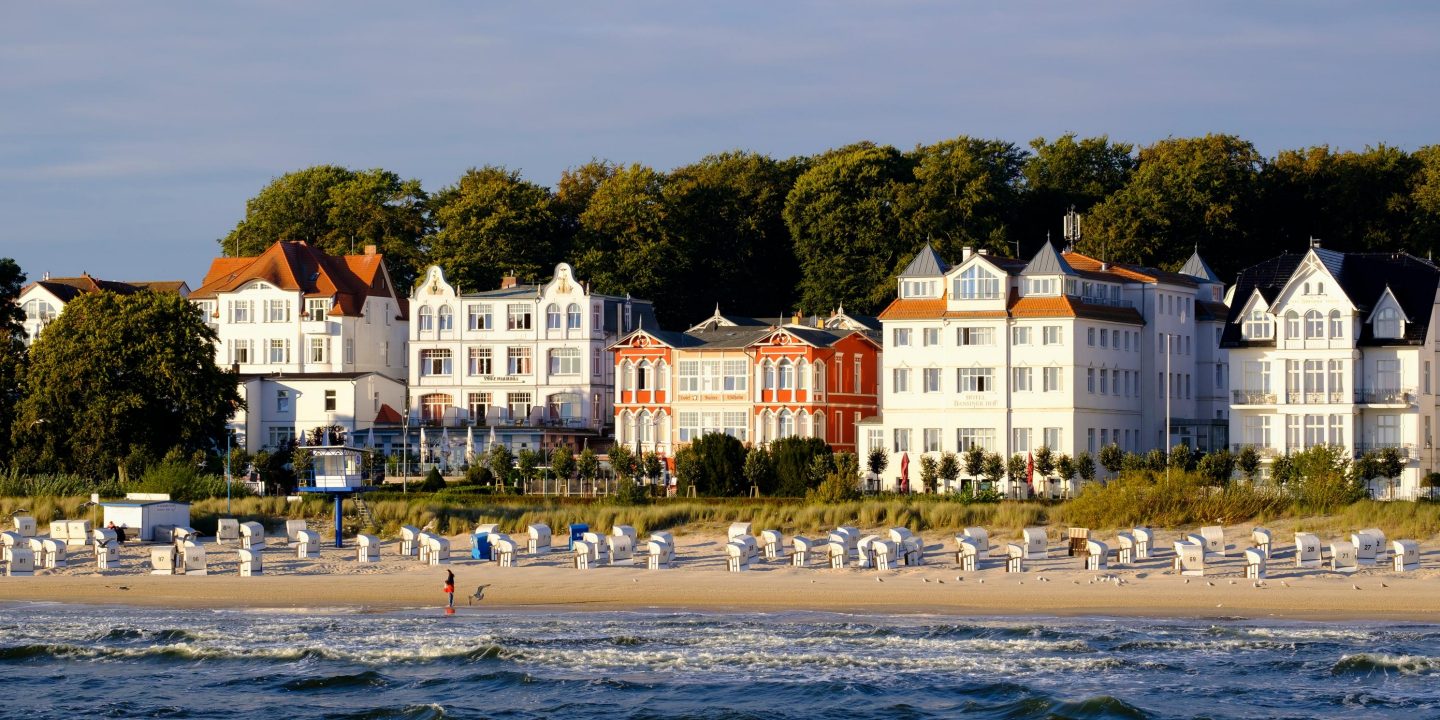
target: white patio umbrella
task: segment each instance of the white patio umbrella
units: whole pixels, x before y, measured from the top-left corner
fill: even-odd
[[[440,453],[447,469],[452,463],[452,445],[448,433],[448,428],[442,429],[442,437],[440,443],[441,451]]]
[[[366,449],[374,449],[374,432],[372,426],[367,432],[363,446]]]
[[[475,459],[475,454],[473,430],[473,425],[467,426],[466,441],[466,463],[473,463]]]
[[[497,443],[495,428],[494,425],[490,426],[488,439],[487,446],[487,451],[495,446]]]
[[[419,434],[420,456],[420,462],[423,463],[427,462],[429,454],[424,428],[422,426]]]

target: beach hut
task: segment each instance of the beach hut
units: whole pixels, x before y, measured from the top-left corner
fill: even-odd
[[[44,547],[44,557],[41,568],[54,569],[67,567],[68,546],[65,540],[54,538],[43,538],[42,542]]]
[[[1357,565],[1372,566],[1376,564],[1376,554],[1379,538],[1364,532],[1357,532],[1351,534],[1351,543],[1354,548]]]
[[[188,527],[190,523],[190,503],[170,501],[167,495],[130,494],[126,501],[101,503],[103,517],[102,526],[108,527],[112,524],[126,530],[126,537],[137,537],[142,541],[171,541],[170,537],[163,535],[156,537],[156,528]],[[143,498],[167,498],[163,499],[147,499]]]
[[[775,530],[763,530],[760,535],[763,546],[763,555],[766,560],[784,560],[784,538],[782,532]]]
[[[652,536],[647,542],[647,558],[646,565],[647,569],[654,570],[671,567],[671,560],[673,556],[673,546],[663,539]]]
[[[585,533],[589,532],[589,524],[577,523],[568,525],[569,539],[569,547],[573,549],[574,543],[584,539]]]
[[[1252,530],[1252,541],[1254,548],[1262,553],[1267,558],[1271,555],[1272,535],[1269,530],[1262,527],[1257,527]]]
[[[259,552],[266,548],[265,537],[265,532],[263,527],[260,523],[254,522],[244,522],[239,525],[242,550],[243,549]]]
[[[1266,561],[1268,556],[1268,552],[1259,548],[1249,548],[1244,551],[1246,563],[1245,575],[1246,579],[1263,580],[1266,576]]]
[[[427,553],[428,564],[434,566],[450,564],[450,544],[449,539],[435,535],[427,535],[424,541],[425,546],[428,548]]]
[[[858,550],[857,561],[858,567],[865,568],[873,567],[874,559],[874,543],[882,539],[878,536],[874,535],[867,535],[860,538],[858,545]]]
[[[796,567],[807,567],[810,554],[813,551],[814,541],[803,537],[797,536],[792,539],[792,546],[793,550],[791,558],[791,564]]]
[[[373,563],[380,561],[380,551],[381,541],[377,536],[362,533],[356,536],[357,542],[357,562],[364,563]]]
[[[6,575],[12,577],[26,577],[33,576],[36,567],[34,553],[28,546],[14,546],[8,551],[6,565]]]
[[[1146,560],[1150,558],[1154,544],[1154,534],[1153,530],[1147,527],[1137,527],[1132,529],[1132,534],[1135,539],[1135,560]]]
[[[1083,557],[1087,552],[1088,543],[1090,540],[1090,530],[1086,528],[1072,527],[1067,529],[1067,552],[1068,556],[1073,557],[1078,555]]]
[[[590,546],[592,554],[592,561],[598,564],[608,564],[609,560],[608,556],[609,546],[605,536],[599,533],[586,531],[583,536],[586,543]]]
[[[1201,576],[1205,575],[1206,557],[1207,553],[1204,546],[1198,543],[1177,541],[1174,545],[1176,569],[1183,576]]]
[[[979,567],[980,548],[973,538],[965,535],[960,535],[956,537],[957,547],[957,563],[964,572],[972,572],[977,571]]]
[[[505,534],[492,535],[492,555],[495,559],[499,567],[513,567],[518,545],[511,537]]]
[[[1341,541],[1335,541],[1330,544],[1331,556],[1331,568],[1333,572],[1353,573],[1358,570],[1358,559],[1355,545],[1349,542]]]
[[[221,544],[228,543],[239,543],[240,539],[239,523],[237,519],[231,518],[221,518],[217,520],[216,542]]]
[[[749,569],[750,565],[750,549],[742,542],[732,541],[726,544],[725,549],[727,561],[727,569],[731,572],[741,572]]]
[[[1108,566],[1109,547],[1104,543],[1097,540],[1092,539],[1087,541],[1084,557],[1084,569],[1092,571],[1099,571],[1106,570]]]
[[[185,540],[179,549],[180,555],[180,570],[183,574],[190,575],[203,576],[208,574],[208,560],[206,548],[199,542],[192,540]]]
[[[968,537],[971,541],[978,549],[978,556],[983,557],[988,556],[990,549],[988,533],[983,527],[964,527],[962,534],[963,537]]]
[[[1406,540],[1397,540],[1392,543],[1394,572],[1409,572],[1419,569],[1419,553],[1418,542]]]
[[[34,517],[22,514],[13,516],[14,532],[24,538],[28,538],[35,537],[37,533],[37,525]]]
[[[311,559],[320,557],[320,537],[318,533],[308,530],[298,530],[293,538],[296,545],[296,554],[298,559]]]
[[[900,560],[901,550],[900,544],[890,539],[877,538],[870,546],[874,557],[873,564],[876,570],[892,570],[896,568]]]
[[[11,531],[0,532],[0,562],[9,562],[14,548],[28,548],[28,540],[17,532]]]
[[[149,551],[151,571],[151,575],[173,575],[176,571],[177,550],[174,545],[164,545],[162,546],[152,546]]]
[[[239,576],[244,577],[257,576],[263,574],[263,564],[261,551],[257,549],[242,548],[238,549],[239,571]]]
[[[1205,553],[1221,558],[1227,557],[1227,547],[1225,543],[1223,526],[1205,526],[1200,529],[1199,535],[1204,540]]]
[[[595,553],[589,542],[582,539],[571,541],[571,549],[573,553],[574,566],[580,570],[587,570],[591,568],[592,564],[592,559]]]
[[[1318,536],[1308,533],[1295,533],[1296,553],[1296,568],[1319,568],[1322,564],[1321,544]]]
[[[1032,527],[1023,529],[1022,535],[1024,539],[1025,559],[1029,560],[1044,559],[1048,557],[1048,538],[1046,529],[1042,527]]]
[[[488,561],[492,559],[492,546],[490,540],[491,534],[487,532],[478,532],[471,533],[470,540],[471,545],[470,554],[471,559],[475,560]]]
[[[307,522],[303,519],[287,519],[285,523],[285,528],[287,543],[295,543],[300,540],[299,533],[307,530]]]
[[[1117,534],[1117,556],[1115,564],[1119,566],[1123,566],[1131,564],[1135,561],[1135,539],[1132,534],[1123,532]]]
[[[736,538],[752,536],[752,523],[746,522],[733,522],[727,530],[727,539],[733,542]]]
[[[618,534],[612,534],[605,539],[609,557],[609,565],[634,565],[634,545],[635,539],[632,535]]]
[[[843,535],[839,536],[832,534],[827,544],[828,554],[831,569],[843,569],[848,565],[851,555],[850,551]]]
[[[92,545],[98,570],[110,569],[119,567],[119,546],[116,533],[112,530],[105,528],[99,528],[92,531]]]
[[[1020,544],[1011,543],[1006,546],[1007,555],[1006,570],[1007,573],[1020,573],[1024,572],[1024,561],[1027,557],[1028,552],[1026,547]]]
[[[399,554],[403,557],[414,557],[418,555],[420,548],[418,541],[421,532],[418,528],[408,525],[402,525],[400,528],[400,545]]]
[[[1389,548],[1384,532],[1377,528],[1369,528],[1360,530],[1360,533],[1371,536],[1375,539],[1375,557],[1374,559],[1376,564],[1383,564],[1387,562],[1388,558],[1387,552]]]
[[[548,554],[551,550],[551,531],[547,524],[530,524],[527,529],[528,535],[528,552],[532,555]]]

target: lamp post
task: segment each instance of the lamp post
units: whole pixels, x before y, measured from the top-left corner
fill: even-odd
[[[1173,333],[1164,333],[1166,370],[1165,377],[1166,382],[1165,405],[1165,422],[1162,437],[1163,450],[1166,458],[1166,482],[1170,481],[1170,464],[1168,454],[1170,450],[1170,441],[1169,434],[1171,426],[1171,400],[1173,392],[1173,376],[1171,370],[1171,358],[1173,350]]]
[[[404,409],[404,414],[402,417],[402,492],[408,494],[408,440],[409,408],[407,404]]]
[[[226,432],[225,476],[226,480],[227,498],[226,511],[227,515],[231,514],[231,499],[232,495],[231,488],[233,478],[231,464],[231,450],[233,431],[227,423]]]

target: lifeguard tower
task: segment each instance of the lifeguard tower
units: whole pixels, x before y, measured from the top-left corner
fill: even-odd
[[[353,496],[361,520],[366,521],[370,515],[361,494],[376,489],[365,485],[364,457],[362,449],[343,446],[316,446],[307,448],[312,458],[312,468],[308,483],[296,488],[303,493],[328,493],[333,497],[335,525],[335,548],[343,547],[343,501]]]

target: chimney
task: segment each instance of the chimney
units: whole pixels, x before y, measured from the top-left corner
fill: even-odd
[[[980,256],[989,257],[989,250],[983,248],[977,251]]]
[[[518,280],[517,276],[511,274],[507,274],[502,279],[500,289],[507,289],[516,287]]]
[[[974,252],[974,248],[970,246],[966,246],[962,248],[962,262],[966,261],[970,259]]]
[[[1322,247],[1321,240],[1312,236],[1309,241],[1310,248],[1314,249],[1318,249]]]
[[[377,254],[377,246],[373,244],[369,244],[364,246],[364,255],[373,255]]]
[[[801,313],[797,311],[792,317],[791,323],[795,325],[803,325],[803,319]]]

